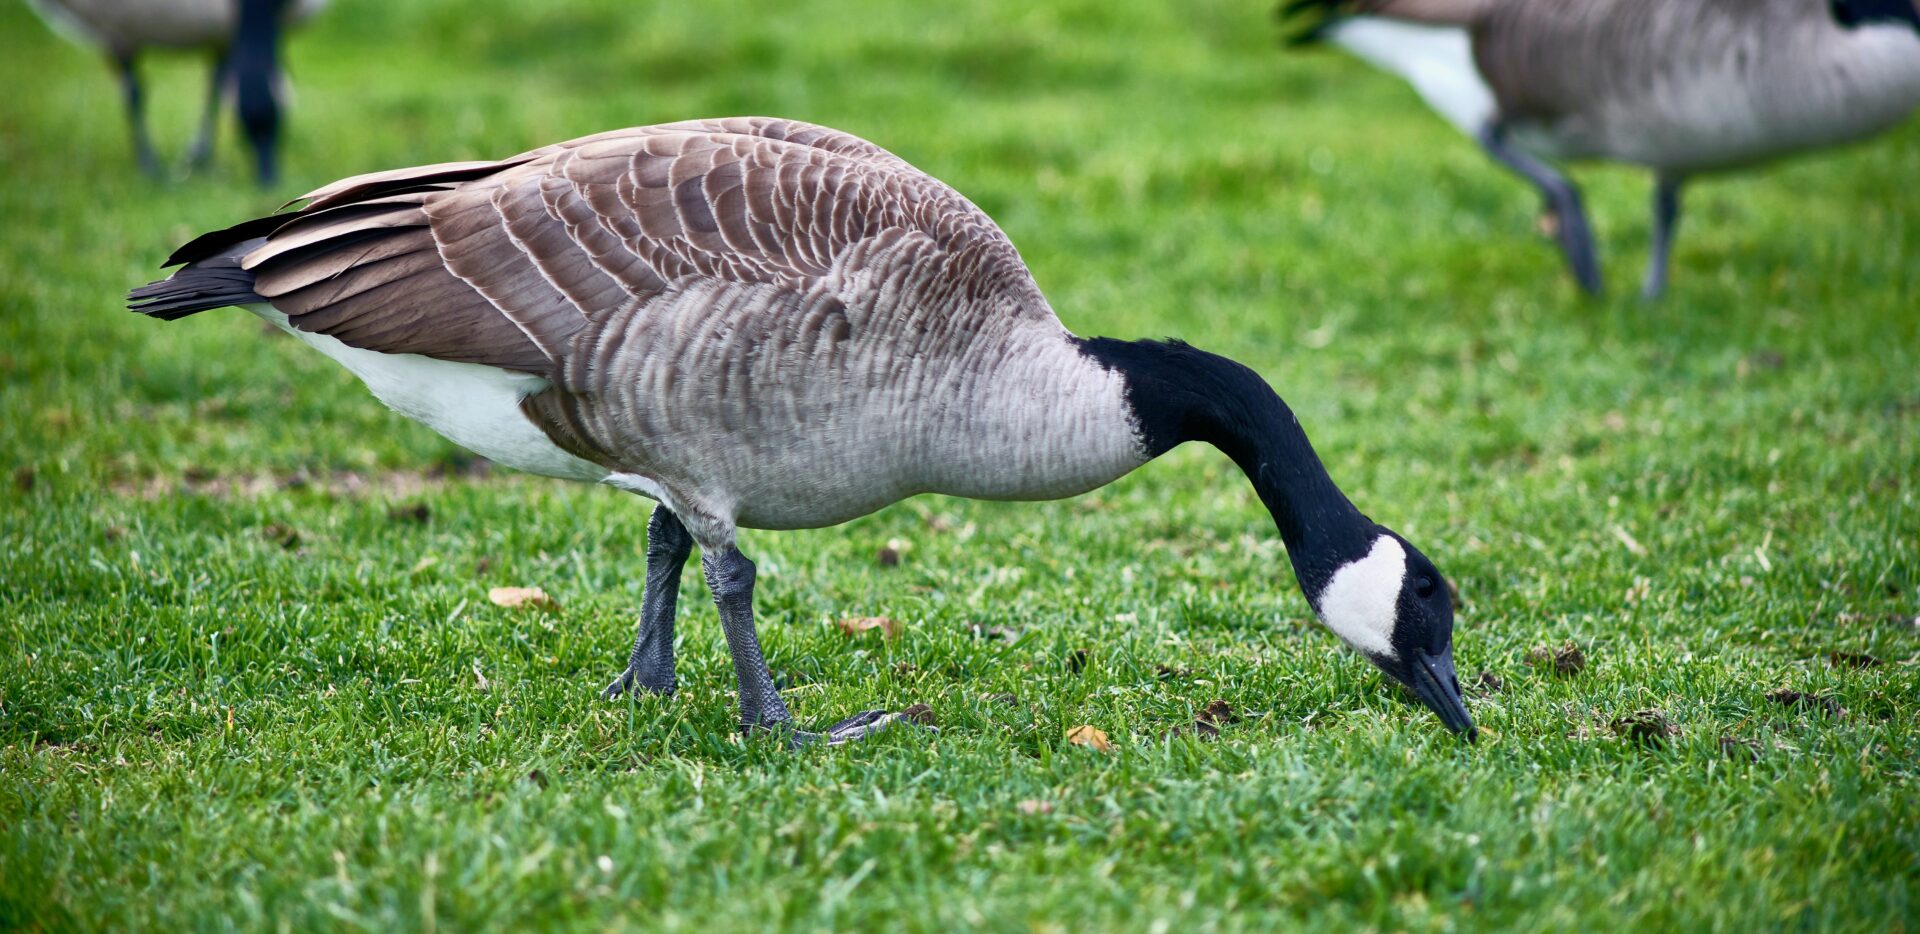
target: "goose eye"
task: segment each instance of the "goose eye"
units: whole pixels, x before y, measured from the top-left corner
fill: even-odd
[[[1430,576],[1421,576],[1415,582],[1414,589],[1417,597],[1424,599],[1430,598],[1435,592],[1437,588],[1435,581]]]

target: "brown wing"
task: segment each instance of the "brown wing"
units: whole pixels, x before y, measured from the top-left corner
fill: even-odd
[[[620,130],[549,146],[502,162],[446,164],[346,179],[311,193],[308,205],[242,258],[242,266],[256,274],[255,288],[303,330],[330,334],[353,346],[483,363],[557,376],[576,339],[592,322],[700,280],[780,284],[799,289],[830,274],[838,261],[866,255],[855,248],[888,231],[918,231],[964,261],[967,289],[1017,293],[1023,306],[1050,315],[1012,245],[984,214],[955,192],[869,142],[818,126],[764,118],[736,118]]]

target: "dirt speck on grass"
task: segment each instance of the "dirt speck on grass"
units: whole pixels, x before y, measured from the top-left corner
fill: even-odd
[[[1753,740],[1729,736],[1721,736],[1718,741],[1719,748],[1724,756],[1735,761],[1757,762],[1761,757],[1762,746]]]
[[[12,481],[16,490],[22,493],[32,492],[36,484],[37,476],[33,466],[22,466],[15,469],[12,474]]]
[[[1611,726],[1616,734],[1639,745],[1655,748],[1663,748],[1668,745],[1671,739],[1680,735],[1680,728],[1662,711],[1655,709],[1644,709],[1613,720]]]
[[[528,773],[526,777],[528,782],[544,790],[549,786],[549,780],[545,773],[539,769],[534,769]]]
[[[1187,667],[1174,667],[1163,664],[1155,664],[1155,676],[1160,681],[1189,680],[1194,676],[1194,669]]]
[[[1196,721],[1202,721],[1218,725],[1240,722],[1242,718],[1235,713],[1229,703],[1223,699],[1214,699],[1196,717]]]
[[[1019,699],[1014,693],[1002,693],[987,696],[986,700],[990,702],[1012,707],[1017,707],[1020,703]]]
[[[1810,710],[1836,718],[1844,717],[1847,712],[1835,697],[1782,688],[1768,693],[1766,699],[1783,706]]]
[[[1827,656],[1829,663],[1836,668],[1865,669],[1878,667],[1884,664],[1883,660],[1871,654],[1848,651],[1830,651]]]
[[[1503,691],[1505,687],[1504,680],[1489,671],[1482,670],[1474,681],[1477,693],[1483,696],[1494,694]]]
[[[900,716],[913,723],[924,726],[936,726],[936,719],[932,707],[924,703],[916,703],[900,711]]]
[[[1075,649],[1068,653],[1065,663],[1068,670],[1076,675],[1082,673],[1090,663],[1091,657],[1089,650],[1083,649]]]
[[[425,524],[431,519],[431,508],[423,502],[402,505],[396,505],[389,508],[386,514],[389,522],[413,524]]]
[[[264,527],[259,531],[262,537],[285,550],[291,551],[297,549],[300,545],[302,540],[299,532],[289,525],[275,522]]]
[[[880,566],[889,568],[899,566],[901,558],[901,551],[889,545],[879,548],[876,554],[876,561]]]
[[[1584,651],[1575,643],[1570,640],[1557,647],[1547,646],[1535,647],[1528,652],[1526,658],[1527,663],[1534,667],[1550,671],[1558,676],[1567,677],[1579,674],[1587,665],[1587,659]]]

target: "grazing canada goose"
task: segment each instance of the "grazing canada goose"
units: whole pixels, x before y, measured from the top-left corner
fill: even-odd
[[[346,366],[384,403],[484,457],[537,474],[609,485],[654,499],[641,620],[626,669],[604,693],[675,689],[673,631],[679,571],[697,543],[738,676],[742,729],[791,729],[792,719],[767,672],[751,615],[755,565],[736,548],[736,528],[797,529],[839,524],[926,491],[1001,501],[1063,498],[1105,485],[1189,439],[1217,445],[1244,470],[1275,519],[1298,580],[1326,625],[1388,674],[1406,684],[1454,730],[1473,732],[1451,661],[1452,604],[1441,573],[1414,546],[1360,513],[1333,483],[1290,410],[1252,369],[1181,343],[1077,338],[1061,325],[1003,231],[957,192],[869,142],[827,128],[768,118],[731,118],[619,130],[534,150],[502,161],[439,164],[348,178],[307,194],[305,208],[202,235],[171,255],[180,271],[132,292],[133,310],[166,320],[240,304]],[[871,710],[799,740],[846,741],[885,727],[899,716]]]
[[[58,32],[106,51],[119,77],[136,159],[143,172],[157,177],[161,170],[146,128],[143,91],[136,67],[138,52],[150,47],[210,50],[213,58],[207,102],[199,131],[189,151],[188,163],[197,169],[210,160],[222,101],[231,88],[244,130],[255,155],[256,170],[263,185],[275,179],[280,107],[278,99],[278,42],[282,28],[305,19],[325,4],[326,0],[29,0],[30,5]]]
[[[1557,239],[1579,284],[1592,294],[1602,289],[1589,225],[1576,187],[1543,159],[1606,159],[1646,166],[1656,173],[1653,244],[1642,291],[1649,298],[1664,291],[1682,183],[1693,175],[1739,168],[1805,150],[1858,140],[1895,126],[1920,104],[1920,14],[1913,0],[1294,0],[1285,10],[1312,13],[1317,21],[1300,40],[1326,39],[1411,82],[1432,107],[1479,142],[1494,158],[1538,186],[1558,224]]]

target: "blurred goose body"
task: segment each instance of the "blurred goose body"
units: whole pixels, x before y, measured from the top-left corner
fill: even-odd
[[[1577,280],[1591,293],[1601,289],[1591,235],[1577,188],[1543,160],[1605,159],[1646,166],[1656,173],[1654,246],[1642,292],[1652,297],[1663,291],[1682,182],[1693,175],[1740,168],[1806,150],[1852,142],[1887,130],[1920,106],[1920,15],[1913,0],[1297,0],[1291,8],[1311,10],[1323,18],[1304,38],[1328,40],[1409,81],[1428,103],[1502,162],[1538,186],[1559,223],[1559,240]]]
[[[760,117],[623,129],[495,161],[438,165],[349,178],[311,193],[304,209],[204,235],[175,252],[176,275],[135,291],[135,310],[167,320],[226,305],[246,305],[348,367],[391,407],[478,452],[533,473],[610,485],[658,500],[649,529],[647,588],[628,667],[606,692],[674,689],[673,622],[678,575],[694,543],[700,546],[739,679],[743,729],[788,728],[792,719],[767,674],[752,620],[753,564],[735,546],[738,527],[784,529],[835,525],[923,491],[1008,501],[1065,497],[1105,484],[1188,439],[1213,443],[1238,461],[1272,511],[1299,580],[1333,631],[1422,695],[1452,729],[1471,730],[1451,667],[1452,608],[1440,574],[1412,545],[1360,514],[1333,483],[1288,408],[1251,369],[1182,344],[1077,338],[1062,327],[1006,236],[963,196],[869,142],[821,127]],[[828,741],[856,738],[893,721],[873,710],[830,727]]]
[[[199,132],[190,150],[189,163],[199,166],[210,159],[222,100],[232,91],[263,182],[272,180],[275,172],[279,115],[277,45],[281,30],[304,20],[325,5],[326,0],[29,0],[30,5],[57,31],[82,44],[105,51],[120,77],[136,158],[144,171],[157,175],[160,168],[144,123],[144,92],[137,71],[137,55],[148,48],[206,50],[213,56],[207,103]]]

